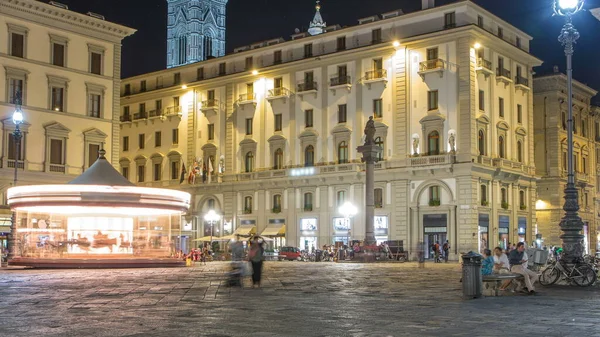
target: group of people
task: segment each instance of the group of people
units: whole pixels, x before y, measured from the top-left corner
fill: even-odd
[[[484,249],[484,259],[482,262],[482,275],[503,274],[508,274],[512,273],[524,276],[524,282],[518,282],[516,292],[526,292],[530,294],[535,294],[535,288],[534,284],[539,280],[539,275],[533,271],[528,269],[528,257],[525,244],[521,242],[514,246],[510,246],[507,254],[503,252],[502,248],[496,247],[493,254],[489,249]],[[501,285],[500,290],[506,290],[513,281],[507,280]]]
[[[431,245],[430,250],[434,258],[434,262],[437,263],[441,263],[443,258],[443,261],[447,263],[448,261],[449,253],[450,249],[450,245],[448,240],[446,240],[446,242],[441,245],[440,245],[439,241],[437,241]]]
[[[194,248],[187,254],[186,254],[181,250],[177,253],[176,257],[185,261],[189,259],[194,262],[198,262],[199,261],[204,264],[206,264],[206,260],[208,256],[211,256],[211,252],[206,246],[202,248]]]
[[[262,267],[264,259],[264,241],[257,236],[256,236],[249,240],[249,247],[246,259],[245,255],[244,246],[242,241],[237,241],[231,244],[231,253],[234,272],[231,274],[234,280],[230,280],[230,284],[241,285],[241,279],[237,279],[249,274],[252,274],[252,287],[260,288],[262,276]],[[244,263],[248,261],[252,270],[248,270],[248,265]]]

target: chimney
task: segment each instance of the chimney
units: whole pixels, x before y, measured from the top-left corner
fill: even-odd
[[[436,0],[422,0],[422,10],[427,10],[425,9],[433,8],[435,7],[434,2]]]
[[[553,72],[555,73],[559,73],[559,68],[556,64],[553,68]]]

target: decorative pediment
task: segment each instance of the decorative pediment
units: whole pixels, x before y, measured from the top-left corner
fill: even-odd
[[[43,126],[45,130],[47,135],[51,136],[62,137],[67,137],[71,130],[66,127],[62,124],[57,122],[51,122],[44,125]]]
[[[423,124],[431,122],[444,122],[446,118],[442,114],[438,113],[434,113],[432,114],[428,114],[419,121],[422,125]]]
[[[162,159],[164,156],[160,153],[155,153],[151,155],[150,158],[154,160],[155,159]]]
[[[109,136],[97,128],[91,128],[84,131],[83,130],[84,138],[87,141],[91,141],[102,142]]]
[[[302,132],[300,133],[299,138],[305,138],[314,137],[318,137],[319,135],[317,131],[315,129],[311,128],[307,128]]]
[[[501,121],[497,123],[497,128],[501,129],[502,130],[508,131],[510,129],[509,125],[505,122],[503,121]]]
[[[340,123],[342,124],[338,124],[333,128],[331,133],[333,134],[346,133],[350,133],[353,131],[345,124],[347,123]]]
[[[484,124],[490,124],[491,122],[489,118],[486,114],[482,113],[483,114],[479,114],[479,116],[477,118],[477,122]]]
[[[211,143],[204,144],[201,148],[202,151],[215,151],[217,150],[217,146],[215,144]]]
[[[526,136],[527,134],[526,130],[522,127],[517,127],[515,131],[515,133],[522,136]]]
[[[3,130],[6,131],[12,131],[15,129],[15,125],[13,121],[12,116],[5,119],[1,120],[1,122],[3,126]],[[20,126],[19,126],[21,131],[23,132],[27,132],[31,124],[25,121],[24,120]]]
[[[130,162],[129,158],[123,157],[119,159],[120,166],[124,167],[129,166]]]
[[[376,136],[382,136],[380,135],[386,136],[389,128],[387,124],[383,123],[384,122],[375,121]]]
[[[247,138],[243,140],[238,144],[241,146],[256,146],[257,142],[253,139],[251,138]]]
[[[167,157],[171,158],[175,158],[180,157],[183,155],[180,152],[176,151],[170,151],[167,155]]]
[[[139,155],[135,157],[134,161],[139,165],[145,165],[148,158],[142,155]]]
[[[272,135],[268,140],[269,143],[280,142],[285,142],[287,140],[284,136],[280,135]]]

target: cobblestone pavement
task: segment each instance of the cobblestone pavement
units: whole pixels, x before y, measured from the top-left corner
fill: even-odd
[[[429,264],[422,270],[415,264],[350,264],[283,262],[266,262],[262,289],[225,287],[227,263],[210,263],[205,266],[175,269],[65,270],[0,270],[0,336],[282,336],[517,336],[600,336],[600,288],[540,288],[537,296],[506,295],[475,300],[462,300],[461,295],[460,272],[457,264]]]

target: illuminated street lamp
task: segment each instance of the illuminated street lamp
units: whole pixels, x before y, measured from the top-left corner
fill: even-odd
[[[210,210],[204,217],[205,221],[209,222],[211,227],[211,233],[210,246],[212,250],[213,233],[214,227],[215,222],[219,221],[221,218],[222,217],[213,210]]]
[[[567,105],[568,109],[567,132],[567,143],[568,147],[567,160],[567,184],[565,190],[565,203],[563,208],[565,211],[565,216],[561,219],[560,228],[563,233],[560,237],[563,244],[564,259],[571,264],[583,256],[583,241],[584,237],[581,233],[583,226],[583,222],[578,213],[579,208],[578,201],[578,191],[575,185],[574,166],[573,159],[573,117],[572,94],[572,56],[574,52],[574,46],[580,35],[572,23],[572,16],[581,10],[584,4],[584,0],[555,0],[553,6],[555,14],[567,18],[558,38],[559,42],[563,45],[567,61]]]
[[[353,204],[349,202],[345,202],[342,206],[339,207],[339,213],[344,216],[346,222],[348,226],[348,232],[347,241],[348,247],[350,244],[349,240],[350,230],[350,224],[351,218],[355,216],[358,212],[358,209]]]
[[[19,159],[22,159],[20,153],[20,145],[22,137],[22,133],[19,126],[24,122],[24,116],[21,107],[22,102],[21,99],[21,92],[17,91],[14,96],[15,110],[12,117],[13,122],[15,125],[15,129],[12,134],[15,145],[14,166],[14,176],[13,187],[17,187]],[[7,243],[8,249],[7,261],[13,258],[16,253],[15,248],[16,250],[16,227],[17,215],[16,211],[12,211],[12,215],[10,231],[10,236]]]

